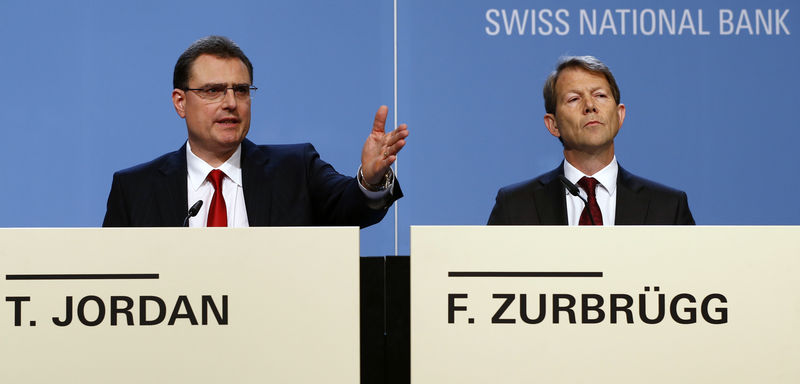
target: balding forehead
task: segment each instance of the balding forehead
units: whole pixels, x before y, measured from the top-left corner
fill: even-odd
[[[200,82],[204,84],[194,84],[194,86],[198,86],[209,83],[234,83],[239,84],[251,82],[248,68],[243,61],[235,57],[223,57],[207,54],[203,54],[193,61],[189,70],[188,82]]]

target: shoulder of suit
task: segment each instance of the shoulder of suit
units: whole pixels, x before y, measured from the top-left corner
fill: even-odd
[[[560,168],[556,168],[556,169],[538,176],[534,178],[502,187],[498,192],[498,195],[512,196],[519,195],[526,195],[543,188],[557,179],[558,175],[560,172]]]
[[[268,161],[272,162],[276,162],[296,160],[305,160],[318,154],[312,144],[308,143],[286,144],[280,144],[258,145],[248,142],[243,143],[243,156],[250,159],[254,159],[258,162]]]
[[[172,164],[180,164],[181,162],[185,163],[185,152],[179,150],[167,153],[156,158],[150,161],[139,164],[116,172],[115,175],[120,177],[133,178],[140,176],[147,176],[155,172],[159,172],[165,165]]]
[[[619,182],[620,182],[629,188],[637,192],[642,191],[646,191],[650,193],[663,195],[676,196],[686,194],[682,191],[662,184],[633,174],[620,168],[620,175]]]
[[[304,153],[310,151],[315,151],[314,146],[310,143],[279,144],[256,145],[251,143],[252,146],[258,150],[269,154],[278,156],[283,155],[291,155],[299,153]]]

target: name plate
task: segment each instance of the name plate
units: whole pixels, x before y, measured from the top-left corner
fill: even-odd
[[[800,227],[411,227],[411,383],[562,383],[603,382],[628,383],[713,383],[800,383],[800,283],[796,275],[800,267]]]
[[[252,228],[236,229],[143,228],[132,229],[0,229],[0,290],[3,296],[0,313],[0,383],[62,382],[83,383],[355,382],[359,381],[359,241],[357,228]]]

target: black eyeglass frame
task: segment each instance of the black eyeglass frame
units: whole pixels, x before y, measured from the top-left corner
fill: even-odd
[[[227,93],[228,89],[233,90],[234,96],[242,99],[249,98],[253,92],[259,88],[249,84],[239,84],[234,86],[220,85],[208,86],[200,88],[184,88],[183,91],[195,91],[202,99],[212,101],[219,101],[223,99]],[[213,90],[221,93],[217,95],[209,95],[208,92]],[[245,95],[240,92],[245,89],[248,91]]]

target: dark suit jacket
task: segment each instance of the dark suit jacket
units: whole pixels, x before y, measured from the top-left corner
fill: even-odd
[[[563,163],[559,167],[534,179],[501,188],[498,192],[495,205],[489,217],[488,225],[567,225],[566,192],[558,177],[563,174]],[[619,166],[617,182],[615,225],[691,225],[696,224],[689,209],[686,193],[636,176]]]
[[[378,222],[384,217],[389,206],[403,195],[397,183],[382,209],[370,209],[356,179],[337,173],[329,163],[323,162],[311,144],[277,145],[256,145],[248,140],[243,140],[241,161],[243,190],[249,226],[324,226],[328,225],[365,227]],[[152,161],[114,173],[103,227],[133,226],[140,227],[182,226],[188,208],[186,145],[177,151],[166,154]]]

